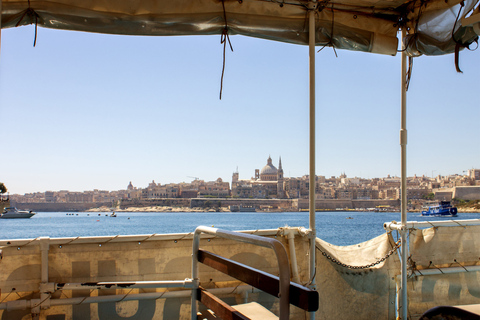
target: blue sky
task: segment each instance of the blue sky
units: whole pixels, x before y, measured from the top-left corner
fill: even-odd
[[[33,48],[34,26],[2,30],[0,62],[0,114],[2,138],[0,177],[11,193],[64,190],[79,191],[96,189],[109,190],[125,189],[130,180],[136,187],[145,187],[153,180],[158,183],[189,182],[194,177],[209,181],[219,177],[229,182],[237,166],[242,179],[247,179],[264,166],[269,154],[276,166],[281,155],[285,177],[297,177],[308,173],[308,47],[237,36],[230,37],[235,52],[227,51],[222,101],[219,96],[223,49],[219,36],[185,37],[131,37],[38,29],[37,46]],[[341,174],[369,178],[400,174],[400,54],[394,57],[338,50],[338,59],[329,47],[316,54],[317,136],[316,173],[327,177]],[[462,174],[465,169],[480,168],[480,103],[478,99],[478,76],[480,72],[480,51],[464,50],[459,57],[463,74],[456,74],[453,55],[416,58],[408,98],[407,143],[408,175]]]

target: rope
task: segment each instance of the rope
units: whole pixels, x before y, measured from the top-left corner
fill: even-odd
[[[461,224],[457,221],[455,220],[450,220],[454,222],[465,229],[466,229],[466,226]]]
[[[126,295],[121,299],[118,301],[116,302],[121,302],[132,292],[133,288],[132,289],[131,288],[129,292],[126,293],[128,294],[124,294]]]
[[[193,232],[188,232],[190,233],[186,234],[180,238],[175,240],[176,241],[182,240],[183,239],[193,234]]]
[[[64,244],[65,245],[67,245],[79,239],[80,238],[78,235],[77,237]]]
[[[18,293],[15,288],[11,288],[13,289],[0,301],[0,303],[3,303],[9,296],[11,294],[14,292],[16,293],[19,298],[22,298]]]
[[[32,14],[35,18],[35,27],[34,42],[33,47],[37,46],[36,45],[37,34],[38,20],[39,16],[38,15],[30,6],[30,0],[28,0],[28,7],[23,13],[16,25],[17,28],[23,20],[25,16],[32,16]]]
[[[105,244],[119,237],[119,235],[117,235],[104,242],[102,243]]]
[[[39,239],[39,237],[38,237],[34,239],[33,239],[26,243],[22,245],[17,246],[17,248],[20,248],[26,246],[35,241]]]
[[[336,52],[334,43],[333,43],[334,25],[334,8],[333,3],[331,7],[332,16],[331,33],[330,38],[328,43],[326,44],[320,49],[316,52],[318,53],[324,49],[326,47],[330,45],[332,47],[335,54],[336,58],[338,58],[337,52]]]
[[[226,55],[226,46],[227,40],[229,45],[232,52],[233,52],[233,48],[229,38],[227,20],[225,7],[224,0],[222,0],[222,4],[224,17],[225,25],[222,31],[221,40],[221,44],[223,44],[223,62],[221,78],[221,82],[219,99],[221,100],[222,96],[223,86],[223,81],[225,69]]]
[[[434,265],[432,261],[430,261],[429,266],[426,268],[430,268],[430,266],[432,266],[438,270],[443,274],[445,273],[441,270],[442,269]]]
[[[453,41],[456,43],[455,48],[455,67],[457,72],[459,73],[463,73],[459,66],[459,52],[461,47],[468,47],[455,38],[454,33],[455,35],[455,29],[460,16],[460,14],[464,6],[464,1],[460,1],[460,7],[452,30],[452,34],[451,36]]]
[[[466,270],[466,267],[461,264],[455,259],[454,258],[454,262],[461,266],[466,272],[469,272],[467,268]]]
[[[95,290],[93,289],[91,289],[87,297],[86,295],[77,305],[81,305],[86,299],[90,297],[91,293]]]
[[[141,243],[148,240],[149,239],[155,236],[157,234],[155,233],[150,235],[144,239],[138,242]]]
[[[37,304],[34,305],[34,308],[37,307],[41,306],[45,301],[51,298],[52,294],[50,292],[46,298]]]

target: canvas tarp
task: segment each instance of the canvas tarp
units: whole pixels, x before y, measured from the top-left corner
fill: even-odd
[[[480,226],[461,226],[461,219],[458,227],[434,227],[422,230],[416,229],[411,230],[410,237],[410,256],[409,261],[410,275],[408,283],[409,314],[414,319],[430,308],[441,305],[453,305],[480,304],[480,272],[467,272],[467,267],[480,265]],[[437,275],[421,275],[427,270],[439,270]],[[447,273],[448,268],[454,268],[466,272]],[[412,275],[412,270],[416,270],[416,275]]]
[[[98,241],[82,238],[65,239],[60,246],[60,240],[50,239],[48,281],[52,283],[89,283],[101,281],[132,281],[181,280],[191,277],[192,236],[185,234],[174,235],[139,236],[126,242],[120,237]],[[339,266],[322,255],[321,250],[347,264],[358,265],[370,264],[385,256],[392,249],[393,239],[385,234],[370,241],[356,245],[344,247],[335,246],[318,239],[316,245],[317,249],[316,270],[318,291],[320,296],[320,306],[315,319],[395,319],[395,283],[392,279],[398,272],[398,259],[395,253],[385,261],[364,270],[353,270]],[[43,303],[40,319],[45,319],[49,316],[64,315],[68,318],[91,319],[189,319],[190,305],[189,290],[175,289],[149,289],[55,290]],[[37,240],[30,240],[23,244],[3,247],[3,258],[0,262],[2,270],[0,277],[0,309],[7,305],[7,310],[0,310],[0,319],[23,318],[31,313],[30,307],[16,309],[12,307],[25,305],[32,299],[40,299],[41,265],[41,254]],[[273,250],[219,238],[203,238],[200,243],[201,247],[212,252],[259,269],[278,276],[278,267]],[[232,278],[200,264],[200,280],[203,287],[210,289],[227,287],[229,293],[220,297],[230,304],[256,301],[278,315],[278,299],[263,292],[253,291],[240,294],[234,290],[241,284]],[[295,247],[300,283],[304,285],[309,284],[309,238],[296,236]],[[86,303],[85,298],[119,294],[121,302]],[[125,297],[139,294],[156,294],[155,298],[129,302]],[[309,316],[302,310],[291,305],[291,319],[302,319]],[[270,236],[275,237],[288,249],[287,238],[276,236],[274,230]],[[73,298],[81,298],[73,304],[54,305]],[[171,296],[185,292],[183,296]]]
[[[6,28],[31,24],[51,28],[113,34],[162,36],[185,35],[239,34],[247,36],[298,44],[308,44],[308,11],[314,4],[303,0],[288,1],[284,0],[267,1],[257,0],[132,0],[121,1],[113,0],[90,1],[80,0],[2,0],[1,27]],[[441,54],[453,52],[457,44],[468,45],[477,38],[471,26],[462,26],[458,20],[471,13],[473,7],[479,0],[451,1],[438,0],[422,1],[396,0],[389,1],[361,0],[341,0],[315,3],[315,11],[316,28],[315,41],[317,46],[332,46],[336,48],[393,55],[397,54],[398,46],[397,34],[400,27],[407,26],[409,37],[406,42],[412,55],[427,54]]]
[[[319,239],[316,240],[317,252],[317,284],[320,297],[320,308],[316,319],[395,319],[395,295],[396,289],[395,276],[400,273],[400,266],[397,253],[392,254],[384,261],[370,268],[360,269],[349,268],[341,265],[347,265],[352,267],[365,266],[378,262],[390,252],[395,244],[390,234],[385,234],[366,242],[349,246],[335,246]]]

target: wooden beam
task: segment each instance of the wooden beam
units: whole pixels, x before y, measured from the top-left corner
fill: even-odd
[[[198,289],[197,299],[206,306],[206,307],[214,312],[216,316],[217,316],[223,320],[251,320],[247,317],[227,304],[223,301],[207,291],[201,287]]]
[[[198,257],[198,261],[217,270],[274,296],[278,298],[279,292],[279,278],[270,274],[253,268],[235,261],[225,258],[199,248]],[[305,287],[296,283],[290,282],[289,292],[290,298],[290,303],[306,311],[317,311],[319,307],[319,296],[317,291]]]

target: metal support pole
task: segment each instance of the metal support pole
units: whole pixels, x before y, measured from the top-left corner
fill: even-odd
[[[309,13],[309,92],[310,96],[309,113],[309,156],[310,154],[309,163],[309,212],[310,218],[309,220],[310,224],[309,226],[315,237],[315,189],[316,185],[315,166],[315,10],[314,12],[315,2],[310,2],[311,5]]]
[[[48,257],[50,245],[50,237],[40,237],[39,241],[40,241],[41,267],[41,281],[39,286],[40,296],[40,300],[36,301],[31,310],[34,319],[39,319],[41,309],[48,309],[50,306],[50,297],[53,290],[49,290],[49,283],[48,285],[49,277],[49,261]]]
[[[315,205],[316,195],[316,183],[315,160],[316,151],[315,150],[315,101],[315,35],[315,15],[316,1],[311,1],[309,8],[309,92],[310,96],[309,113],[309,136],[310,140],[309,145],[309,151],[310,155],[309,164],[309,228],[311,229],[310,240],[310,259],[309,264],[310,284],[310,288],[316,290],[316,284],[315,280],[316,268],[315,250],[316,246],[316,215]],[[310,319],[315,319],[315,312],[310,312]]]
[[[407,289],[407,255],[408,251],[407,236],[407,196],[406,165],[406,151],[407,141],[406,118],[406,92],[407,60],[406,51],[402,50],[401,59],[401,125],[400,134],[401,156],[401,221],[402,227],[400,231],[402,248],[401,253],[401,306],[399,306],[399,314],[400,318],[406,320],[408,312]],[[402,28],[402,41],[406,35],[406,29]],[[404,45],[402,49],[405,49]]]

